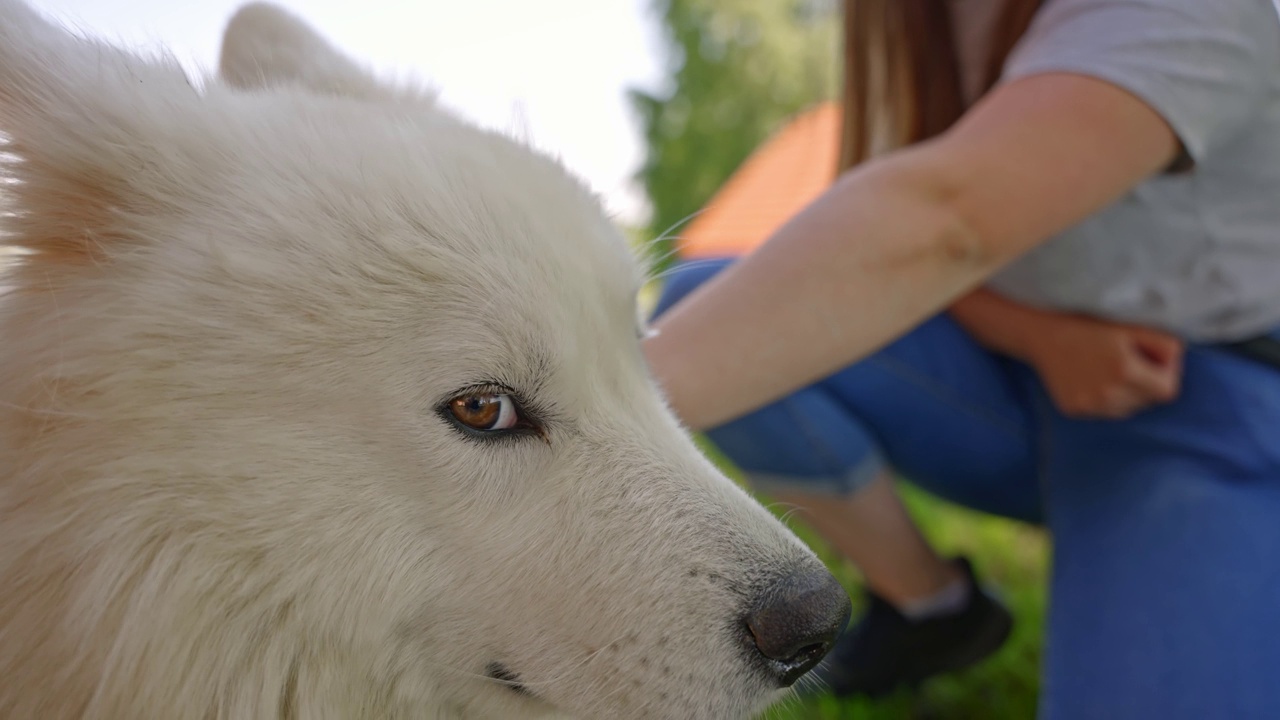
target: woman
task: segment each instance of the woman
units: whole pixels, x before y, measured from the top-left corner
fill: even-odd
[[[870,611],[833,652],[824,676],[837,692],[874,692],[972,662],[997,647],[1008,629],[1005,611],[979,591],[966,563],[942,560],[921,538],[892,492],[891,470],[944,497],[987,511],[1047,524],[1055,543],[1041,706],[1045,718],[1280,718],[1280,369],[1264,357],[1280,338],[1280,22],[1270,0],[848,0],[844,164],[850,170],[755,252],[718,270],[689,265],[673,276],[644,349],[675,410],[693,429],[704,429],[765,491],[804,508],[815,527],[860,566],[874,595]]]

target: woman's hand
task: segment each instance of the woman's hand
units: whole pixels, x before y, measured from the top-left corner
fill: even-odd
[[[1071,417],[1120,419],[1156,404],[1172,401],[1179,394],[1184,346],[1178,338],[1156,330],[1030,307],[1013,301],[983,288],[964,297],[950,308],[950,314],[981,346],[1022,361],[1035,368],[1059,412]]]
[[[1183,344],[1178,338],[1155,330],[1066,315],[1050,314],[1038,332],[1026,338],[1025,358],[1037,371],[1050,396],[1060,412],[1070,417],[1122,419],[1152,406],[1173,401],[1179,393],[1182,375]]]

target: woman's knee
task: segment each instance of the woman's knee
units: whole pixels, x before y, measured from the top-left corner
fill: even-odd
[[[859,490],[884,470],[876,441],[859,420],[819,388],[805,388],[759,410],[708,431],[707,438],[743,473],[754,489],[772,494],[781,491],[802,492],[815,495],[846,496]]]
[[[652,316],[657,318],[699,286],[734,262],[736,258],[721,258],[684,261],[666,272],[662,290]]]

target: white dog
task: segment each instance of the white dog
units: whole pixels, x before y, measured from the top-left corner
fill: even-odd
[[[662,402],[644,366],[637,339],[635,262],[588,192],[555,163],[506,138],[468,126],[417,93],[381,84],[288,14],[261,4],[243,8],[229,25],[219,78],[194,86],[171,61],[141,58],[57,28],[16,0],[0,0],[0,116],[5,202],[0,241],[25,253],[1,282],[0,341],[0,717],[15,720],[190,720],[280,718],[506,718],[565,714],[585,718],[741,718],[758,711],[818,661],[848,616],[848,597],[805,547],[703,459]]]

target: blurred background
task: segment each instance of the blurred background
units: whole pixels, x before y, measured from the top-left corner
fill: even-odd
[[[608,212],[655,265],[655,275],[677,256],[691,258],[749,250],[833,178],[837,140],[841,2],[835,0],[373,0],[273,0],[308,19],[339,47],[386,78],[418,81],[436,89],[444,103],[479,124],[516,135],[559,158],[598,192]],[[1048,541],[1038,530],[946,506],[908,487],[907,503],[940,550],[970,554],[1018,617],[1014,637],[995,657],[972,670],[876,701],[792,700],[779,705],[769,717],[783,718],[1032,718],[1035,710]],[[244,0],[32,0],[46,14],[84,32],[144,48],[166,48],[196,76],[215,68],[222,27]],[[818,551],[859,601],[857,571],[822,545],[797,516],[787,522]],[[735,477],[734,468],[706,448]]]

